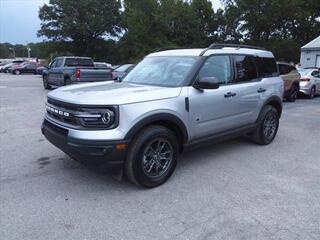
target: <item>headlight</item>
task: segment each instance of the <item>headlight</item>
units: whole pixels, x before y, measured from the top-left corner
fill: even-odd
[[[85,127],[91,128],[106,129],[110,129],[114,128],[118,125],[118,121],[119,117],[118,108],[114,107],[107,108],[89,109],[83,109],[81,110],[84,111],[79,114],[75,115],[75,116],[80,124],[81,125]]]

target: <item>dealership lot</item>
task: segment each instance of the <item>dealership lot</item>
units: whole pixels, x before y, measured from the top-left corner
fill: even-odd
[[[320,233],[320,144],[320,96],[312,100],[300,99],[295,103],[285,103],[279,132],[274,142],[267,146],[258,146],[245,139],[238,139],[211,146],[188,151],[182,156],[175,173],[167,183],[157,188],[149,190],[140,189],[125,180],[120,182],[107,175],[96,174],[71,159],[44,139],[40,131],[47,91],[43,90],[41,77],[33,75],[20,76],[4,74],[0,74],[0,199],[0,239],[177,239],[320,239]]]

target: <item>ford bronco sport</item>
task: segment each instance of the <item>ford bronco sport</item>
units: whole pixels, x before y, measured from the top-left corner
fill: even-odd
[[[100,169],[123,170],[132,182],[144,187],[155,187],[165,182],[172,174],[176,166],[179,153],[187,146],[224,137],[250,135],[255,142],[262,145],[270,144],[277,134],[282,108],[283,82],[279,75],[276,63],[271,52],[256,47],[236,45],[213,44],[206,49],[185,49],[160,51],[148,55],[139,63],[119,82],[92,83],[63,87],[49,93],[46,105],[46,112],[41,131],[49,141],[73,158],[86,164]]]

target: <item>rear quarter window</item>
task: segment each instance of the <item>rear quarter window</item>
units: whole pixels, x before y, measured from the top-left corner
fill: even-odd
[[[284,75],[297,72],[296,68],[294,66],[285,64],[278,64],[279,68],[280,75]]]

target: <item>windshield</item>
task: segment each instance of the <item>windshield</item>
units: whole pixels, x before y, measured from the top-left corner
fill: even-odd
[[[162,57],[148,57],[143,60],[127,74],[123,80],[123,82],[135,83],[140,84],[146,84],[164,86],[181,86],[196,63],[200,57],[178,56]]]

